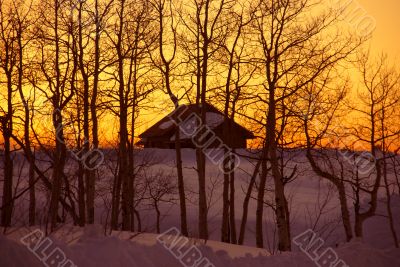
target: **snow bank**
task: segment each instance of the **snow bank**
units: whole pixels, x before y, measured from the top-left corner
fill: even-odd
[[[19,267],[42,266],[42,263],[25,247],[21,244],[11,240],[1,235],[0,236],[0,266],[5,267]]]
[[[135,236],[131,233],[123,232],[115,233],[111,236],[105,236],[99,231],[91,229],[80,232],[80,236],[76,241],[69,244],[59,240],[55,242],[60,249],[65,252],[66,256],[78,266],[93,267],[119,266],[146,267],[158,267],[163,266],[168,267],[183,266],[175,257],[156,240],[157,235],[147,234]],[[242,247],[213,241],[205,244],[198,240],[191,239],[190,246],[195,245],[201,252],[214,266],[255,267],[274,267],[293,266],[302,267],[317,266],[302,252],[283,253],[279,255],[269,256],[260,249],[247,247]],[[339,256],[347,265],[357,267],[377,267],[400,266],[400,249],[382,250],[373,248],[359,241],[354,241],[335,249]],[[45,266],[24,245],[17,241],[0,236],[0,265],[9,267],[18,266]],[[231,256],[240,254],[242,256]]]

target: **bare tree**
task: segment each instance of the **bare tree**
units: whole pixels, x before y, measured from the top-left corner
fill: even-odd
[[[346,35],[333,30],[331,26],[338,21],[337,13],[332,11],[322,12],[314,16],[305,23],[302,19],[303,15],[315,6],[313,1],[304,1],[296,0],[271,2],[262,0],[257,2],[255,9],[257,19],[255,21],[254,28],[257,33],[262,55],[261,59],[265,81],[262,85],[264,91],[257,92],[256,96],[266,107],[266,121],[265,136],[267,145],[264,149],[271,165],[271,171],[275,186],[276,214],[278,230],[279,243],[278,247],[280,251],[286,251],[291,249],[290,232],[287,201],[285,199],[284,181],[279,162],[278,151],[279,134],[277,135],[279,125],[277,120],[285,107],[280,103],[287,103],[294,94],[323,73],[328,68],[349,55],[359,45],[359,41],[353,39]],[[262,233],[259,228],[258,235]],[[258,247],[263,245],[259,242]]]
[[[220,94],[221,100],[224,104],[223,112],[224,116],[223,134],[225,143],[224,150],[224,174],[223,197],[223,209],[221,231],[221,241],[226,242],[237,243],[237,239],[235,217],[235,172],[233,168],[235,167],[234,158],[231,153],[235,153],[236,144],[231,132],[235,131],[231,123],[235,118],[238,112],[240,101],[243,101],[245,88],[253,77],[253,74],[256,69],[250,62],[250,58],[251,50],[246,49],[245,45],[248,40],[249,34],[246,34],[246,27],[251,23],[252,17],[248,13],[248,6],[238,3],[231,7],[231,11],[226,16],[226,35],[223,43],[221,43],[222,48],[219,52],[220,56],[219,60],[224,70],[226,69],[226,78],[223,90]]]
[[[115,54],[115,60],[112,59],[112,70],[111,75],[117,82],[117,91],[107,95],[111,98],[109,110],[119,119],[118,166],[118,175],[114,182],[113,202],[111,221],[111,225],[113,229],[117,229],[120,200],[122,196],[121,204],[122,214],[122,228],[125,230],[132,230],[134,226],[133,222],[134,220],[134,154],[133,154],[136,123],[136,118],[139,113],[139,103],[145,100],[153,90],[150,84],[150,79],[144,79],[148,67],[150,63],[147,46],[155,39],[151,22],[151,5],[144,1],[129,2],[122,0],[116,4],[116,13],[114,14],[117,19],[112,26],[107,28],[107,33],[109,41],[110,47]],[[130,134],[128,130],[129,121],[129,114],[131,117]],[[143,83],[141,86],[139,80]]]
[[[376,62],[371,59],[368,51],[361,54],[358,66],[363,82],[363,88],[358,91],[359,104],[353,106],[353,110],[360,115],[360,124],[356,124],[353,128],[353,135],[362,148],[364,143],[367,147],[368,153],[361,154],[356,162],[358,171],[355,183],[352,184],[356,197],[355,208],[355,233],[357,237],[363,237],[363,224],[366,219],[374,216],[377,206],[378,191],[383,177],[387,196],[387,209],[390,227],[396,245],[398,246],[398,242],[393,223],[393,218],[390,205],[390,196],[388,188],[387,167],[387,159],[393,138],[397,138],[400,132],[396,126],[391,121],[397,111],[399,103],[398,89],[400,77],[396,71],[388,65],[386,57],[382,56]],[[367,194],[370,200],[368,209],[362,213],[361,209],[360,198],[362,193]]]
[[[225,17],[229,8],[233,6],[234,1],[214,0],[199,1],[195,0],[189,5],[183,7],[180,11],[180,20],[184,26],[182,32],[180,33],[181,43],[190,60],[195,63],[189,66],[193,68],[193,82],[196,86],[195,102],[198,110],[198,114],[200,118],[197,124],[199,131],[196,132],[195,140],[196,146],[196,157],[199,187],[199,212],[198,219],[199,237],[203,239],[208,239],[207,205],[206,186],[206,161],[204,151],[202,150],[205,144],[205,135],[204,126],[206,123],[206,110],[207,94],[209,85],[207,77],[210,75],[213,55],[216,51],[220,49],[226,34],[226,29],[225,25],[226,21]]]
[[[348,169],[353,167],[346,164],[346,160],[343,156],[339,147],[344,145],[342,141],[347,137],[342,131],[343,127],[339,122],[343,117],[343,111],[344,99],[347,92],[347,88],[346,84],[335,87],[330,84],[333,79],[328,76],[319,79],[308,86],[299,97],[297,107],[297,114],[304,128],[304,132],[306,145],[306,156],[310,164],[313,171],[321,178],[326,179],[334,185],[337,191],[341,210],[342,221],[347,241],[351,240],[353,236],[346,192],[346,177]]]
[[[154,174],[145,174],[145,180],[146,188],[151,207],[155,208],[156,214],[156,232],[160,234],[160,227],[161,217],[160,204],[165,203],[174,204],[176,200],[175,196],[176,194],[176,188],[177,186],[173,179],[172,175],[166,175],[163,171],[159,171]]]
[[[263,159],[259,159],[256,164],[252,173],[243,203],[243,211],[241,221],[240,229],[239,233],[238,242],[239,245],[243,245],[244,240],[245,236],[247,220],[248,216],[248,208],[250,200],[252,196],[253,188],[255,187],[256,177],[260,175],[259,172],[262,160]]]
[[[10,2],[0,1],[0,23],[1,31],[0,35],[1,56],[0,66],[5,76],[6,92],[5,98],[7,105],[6,109],[1,111],[3,113],[0,117],[0,127],[4,141],[4,180],[2,201],[3,205],[1,213],[1,225],[7,227],[11,225],[13,206],[13,194],[12,190],[13,184],[13,166],[11,146],[11,139],[13,128],[13,115],[14,111],[13,104],[13,98],[15,91],[13,84],[13,79],[18,62],[16,34],[13,23],[14,19],[13,11],[13,7]]]
[[[55,148],[52,156],[53,164],[53,168],[51,186],[51,197],[49,209],[49,219],[51,232],[56,229],[59,212],[58,205],[61,196],[62,182],[65,178],[64,168],[66,163],[67,155],[67,149],[64,137],[63,112],[73,97],[74,93],[68,83],[68,78],[75,75],[73,72],[77,69],[71,68],[70,58],[71,52],[69,47],[70,39],[66,27],[66,18],[69,18],[70,7],[67,3],[56,0],[53,2],[49,1],[43,2],[39,9],[41,27],[38,33],[37,48],[41,52],[38,57],[37,65],[40,70],[38,74],[40,81],[34,85],[47,99],[51,106],[52,126],[55,134],[54,138]],[[48,15],[51,9],[51,16]],[[52,53],[47,53],[47,51],[52,51]]]
[[[23,86],[27,84],[26,79],[23,77],[29,72],[28,68],[30,67],[26,59],[27,50],[34,37],[34,33],[32,29],[34,17],[32,15],[32,2],[28,3],[17,1],[13,1],[13,7],[15,14],[14,26],[16,34],[18,56],[17,73],[17,81],[16,83],[23,107],[24,115],[23,121],[24,129],[24,140],[25,146],[30,152],[25,154],[29,164],[29,225],[34,225],[35,223],[36,206],[35,187],[35,177],[34,166],[35,162],[34,153],[32,152],[31,137],[31,121],[33,117],[33,105],[35,98],[34,92],[33,94],[32,90],[28,96],[24,91]]]
[[[165,90],[175,108],[174,117],[172,118],[178,125],[176,129],[174,137],[175,145],[176,165],[178,184],[180,207],[180,214],[181,232],[183,236],[188,236],[187,216],[186,207],[186,200],[184,182],[182,162],[181,141],[180,133],[181,131],[178,120],[179,111],[185,108],[179,106],[179,100],[186,95],[184,94],[179,98],[171,86],[172,75],[172,71],[178,67],[173,64],[177,53],[177,26],[175,22],[172,6],[173,5],[172,1],[166,1],[162,0],[152,3],[158,15],[159,31],[158,45],[161,62],[155,62],[155,66],[158,67],[162,74],[163,86],[165,83]],[[172,47],[172,51],[169,51],[172,55],[169,59],[166,55],[166,48],[170,46]],[[167,40],[167,34],[168,32],[172,39],[172,44],[168,44]]]

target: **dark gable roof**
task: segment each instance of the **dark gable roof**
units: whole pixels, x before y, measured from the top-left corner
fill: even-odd
[[[173,135],[175,131],[175,125],[176,124],[172,123],[171,117],[175,111],[173,111],[152,126],[141,134],[138,136],[141,138],[146,138],[166,136]],[[199,106],[198,108],[196,104],[191,104],[187,105],[182,105],[178,108],[182,108],[184,110],[181,114],[179,111],[180,119],[184,121],[187,117],[194,113],[200,114]],[[250,139],[254,138],[253,133],[248,130],[244,127],[233,121],[233,127],[242,132],[246,137],[246,138]],[[206,103],[206,112],[210,112],[219,114],[223,116],[223,113],[216,108],[212,105]],[[164,125],[161,127],[159,126]]]

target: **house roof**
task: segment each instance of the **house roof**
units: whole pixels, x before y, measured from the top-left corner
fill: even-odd
[[[170,113],[141,134],[138,136],[141,138],[153,138],[157,137],[170,136],[174,135],[176,125],[172,119],[174,112],[178,112],[180,120],[184,121],[193,114],[199,114],[201,109],[195,104],[191,104],[189,105],[181,105],[178,109],[178,111],[174,111]],[[206,124],[210,129],[214,129],[223,124],[224,118],[224,114],[217,109],[213,105],[206,103]],[[244,127],[237,123],[233,121],[233,126],[235,130],[241,131],[248,140],[254,138],[253,133],[248,130]],[[189,138],[189,136],[181,136],[181,139]]]

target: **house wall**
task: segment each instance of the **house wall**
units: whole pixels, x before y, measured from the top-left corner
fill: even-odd
[[[168,138],[148,138],[143,146],[146,148],[154,148],[171,149],[175,149],[175,143]],[[247,148],[247,141],[245,137],[237,132],[233,131],[230,133],[231,143],[232,148]],[[222,137],[222,131],[217,129],[214,132],[216,136],[209,136],[206,141],[213,139],[212,143],[208,144],[206,148],[216,148],[221,146],[220,140],[225,141]],[[194,148],[196,147],[191,140],[181,140],[181,148]]]

